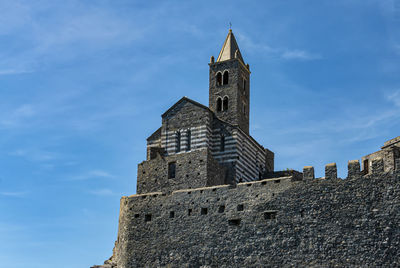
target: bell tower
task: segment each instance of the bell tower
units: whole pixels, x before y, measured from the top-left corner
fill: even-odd
[[[216,61],[212,55],[209,65],[210,66],[209,79],[209,107],[216,115],[220,119],[231,124],[236,125],[247,134],[249,134],[250,91],[250,74],[249,65],[245,64],[234,35],[230,29],[222,48]]]

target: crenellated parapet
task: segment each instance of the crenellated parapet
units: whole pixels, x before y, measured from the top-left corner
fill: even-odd
[[[366,173],[361,170],[361,166],[359,160],[352,160],[348,161],[348,172],[347,179],[356,179],[364,177],[367,177],[372,174],[377,175],[385,173],[400,173],[400,159],[396,159],[396,169],[387,171],[385,168],[384,159],[380,157],[371,160],[370,172]],[[337,179],[337,167],[336,163],[330,163],[325,166],[325,175],[324,179]],[[305,166],[303,169],[303,180],[306,181],[315,179],[314,168],[313,166]]]

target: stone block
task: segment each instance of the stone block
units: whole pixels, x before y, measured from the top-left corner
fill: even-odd
[[[325,178],[328,179],[336,179],[337,177],[337,168],[336,163],[330,163],[325,166]]]
[[[305,166],[303,169],[303,180],[311,180],[315,179],[314,167],[312,166]]]
[[[395,169],[396,171],[400,171],[400,158],[396,159],[395,160]]]
[[[350,178],[359,177],[361,173],[360,172],[360,162],[357,160],[350,160],[348,163],[348,178]]]
[[[371,171],[373,174],[377,174],[385,172],[384,171],[384,162],[382,158],[375,158],[377,159],[373,159],[372,162],[371,167]]]

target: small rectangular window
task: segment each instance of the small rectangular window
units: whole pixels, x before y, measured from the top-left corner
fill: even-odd
[[[175,178],[176,172],[176,163],[174,162],[172,162],[168,164],[168,178],[171,179]]]
[[[170,211],[170,218],[174,218],[175,216],[175,215],[174,211]]]
[[[191,216],[192,212],[192,209],[188,209],[188,216]]]
[[[201,208],[201,215],[207,215],[208,213],[208,208]]]
[[[232,220],[228,220],[228,224],[231,226],[239,226],[241,221],[241,219],[230,219]]]
[[[218,212],[221,213],[223,213],[225,211],[225,207],[226,206],[223,205],[219,206]]]
[[[237,211],[243,211],[244,210],[244,206],[245,205],[241,204],[237,206]]]
[[[146,214],[145,217],[145,222],[147,222],[151,221],[152,216],[150,215],[152,214]]]
[[[277,214],[277,211],[268,211],[270,212],[265,212],[264,215],[264,219],[267,220],[275,219]]]

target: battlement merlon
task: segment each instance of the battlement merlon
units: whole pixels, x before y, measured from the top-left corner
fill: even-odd
[[[362,157],[362,162],[363,174],[371,174],[372,165],[372,161],[381,157],[383,160],[384,171],[387,172],[395,170],[400,169],[400,166],[396,164],[400,156],[400,136],[397,137],[390,140],[386,141],[379,151],[372,153]]]

